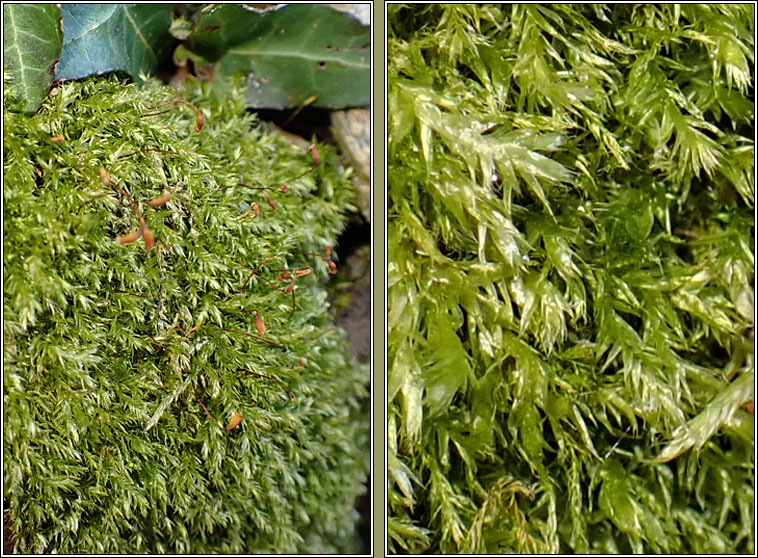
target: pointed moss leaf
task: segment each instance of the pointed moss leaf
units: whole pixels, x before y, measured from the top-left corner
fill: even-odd
[[[424,371],[427,388],[425,402],[430,410],[430,416],[434,416],[447,410],[454,396],[465,384],[471,373],[471,369],[467,359],[467,355],[456,332],[460,326],[452,316],[438,314],[431,317],[430,329],[428,337],[428,358]]]
[[[701,412],[685,425],[683,425],[674,432],[674,436],[669,443],[653,461],[658,462],[668,462],[693,447],[699,450],[717,430],[729,422],[737,409],[749,401],[754,397],[754,371],[744,373],[718,394]]]
[[[495,394],[502,380],[502,373],[499,369],[493,368],[477,381],[472,400],[472,435],[476,435],[480,436],[482,442],[489,446],[492,443],[494,431],[497,427],[494,422],[496,407]]]
[[[727,84],[731,87],[734,83],[741,91],[745,91],[750,87],[752,74],[751,66],[747,59],[739,41],[735,38],[724,34],[719,40],[715,51],[716,61],[714,70],[719,73],[722,68],[726,71]]]
[[[409,501],[413,502],[413,492],[412,481],[419,484],[419,481],[414,474],[397,456],[394,452],[390,452],[388,456],[388,471],[390,476],[397,484],[400,490]]]
[[[423,389],[419,374],[413,374],[406,377],[404,383],[400,389],[400,393],[403,395],[403,420],[407,436],[411,440],[417,440],[420,436],[423,419],[422,396]]]
[[[296,106],[315,96],[314,106],[328,108],[368,105],[370,101],[370,37],[369,28],[350,15],[325,6],[313,5],[288,5],[276,10],[259,13],[234,5],[221,5],[199,14],[191,41],[191,48],[206,56],[219,56],[216,71],[218,77],[241,75],[246,78],[248,103],[255,108],[280,108]]]
[[[609,519],[623,532],[635,534],[641,532],[641,526],[642,515],[639,505],[633,496],[627,473],[618,461],[611,459],[605,463],[600,472],[602,482],[599,497],[600,510]]]
[[[530,461],[534,463],[539,463],[542,459],[542,453],[543,441],[541,420],[536,408],[530,405],[524,405],[520,407],[515,415],[519,424],[519,433],[521,443]]]
[[[409,519],[399,519],[393,517],[388,518],[387,529],[388,543],[391,549],[396,544],[411,554],[421,554],[428,548],[430,531],[416,525]]]
[[[392,372],[388,374],[388,390],[394,396],[400,388],[407,376],[414,373],[418,368],[413,351],[409,343],[400,347],[395,355],[393,362],[393,368]]]
[[[148,422],[144,431],[148,431],[155,426],[169,406],[185,391],[192,381],[192,377],[187,377],[183,383],[177,385],[170,395],[165,396]]]
[[[593,442],[587,425],[579,409],[579,406],[575,404],[572,409],[573,413],[574,422],[584,442],[587,449],[595,458],[599,458],[599,456]]]
[[[739,291],[734,301],[736,309],[739,313],[741,315],[752,323],[755,317],[755,308],[754,293],[753,288],[749,285],[747,285]]]
[[[389,128],[389,132],[394,144],[398,143],[406,136],[410,133],[413,127],[413,119],[410,117],[412,108],[408,103],[408,98],[403,93],[403,89],[397,88],[388,94],[387,100],[388,106]]]
[[[722,329],[725,331],[733,331],[734,326],[728,314],[723,307],[726,303],[724,297],[716,298],[710,298],[700,297],[690,291],[682,290],[671,295],[671,301],[678,307],[685,310],[698,317],[704,322],[715,329]]]
[[[626,230],[632,239],[636,241],[641,241],[646,239],[649,235],[652,229],[654,218],[653,212],[651,206],[646,201],[642,192],[634,189],[628,189],[623,191],[618,202],[623,208],[622,213]]]
[[[38,109],[52,82],[55,71],[55,65],[60,56],[63,37],[61,26],[61,14],[59,8],[52,4],[3,4],[4,84],[7,96],[24,112],[31,114]]]
[[[169,31],[172,9],[171,4],[62,4],[64,41],[60,64],[55,79],[76,79],[96,74],[119,70],[126,71],[134,80],[139,80],[141,74],[152,74],[166,49],[172,41]]]

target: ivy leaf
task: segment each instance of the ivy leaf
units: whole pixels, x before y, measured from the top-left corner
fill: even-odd
[[[56,64],[61,53],[62,38],[60,10],[53,4],[5,4],[3,8],[4,24],[4,74],[8,76],[7,93],[10,98],[18,102],[22,111],[31,114],[38,109],[52,82]]]
[[[171,36],[169,32],[172,9],[170,4],[153,5],[115,4],[90,5],[86,4],[63,4],[62,8],[64,41],[60,64],[55,79],[75,79],[116,70],[123,70],[136,80],[141,80],[140,75],[150,73],[154,70],[166,47],[170,46]]]
[[[191,49],[208,58],[217,60],[216,75],[220,78],[239,75],[245,76],[248,86],[246,98],[250,105],[257,108],[281,108],[299,105],[312,96],[317,96],[313,106],[328,108],[368,105],[370,101],[370,38],[369,27],[362,24],[352,16],[324,6],[312,5],[291,5],[261,13],[235,5],[219,5],[201,13],[196,23],[190,44]]]

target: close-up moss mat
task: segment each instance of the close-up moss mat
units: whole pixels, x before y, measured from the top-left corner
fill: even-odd
[[[754,143],[754,5],[394,4],[388,6],[388,550],[393,553],[754,553]]]

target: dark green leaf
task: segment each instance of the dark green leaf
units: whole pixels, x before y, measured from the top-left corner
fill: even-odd
[[[169,30],[172,8],[171,4],[62,4],[64,43],[56,79],[76,79],[96,74],[119,70],[126,71],[134,80],[140,80],[140,75],[152,73],[172,40]]]
[[[279,108],[297,106],[312,96],[317,96],[313,106],[330,108],[367,105],[370,101],[370,29],[353,17],[325,6],[311,5],[289,5],[276,10],[260,13],[235,5],[219,5],[199,14],[190,43],[191,49],[208,58],[217,58],[216,74],[219,78],[238,75],[244,76],[248,85],[247,98],[251,107]]]
[[[63,36],[61,29],[61,12],[54,4],[11,4],[3,4],[4,60],[4,84],[8,98],[18,103],[21,109],[27,113],[33,113],[38,109],[52,82],[56,63],[60,55]]]

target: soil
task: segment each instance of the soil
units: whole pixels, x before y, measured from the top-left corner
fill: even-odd
[[[12,534],[11,529],[11,523],[8,514],[4,504],[3,523],[3,540],[2,555],[14,554],[15,541]]]

